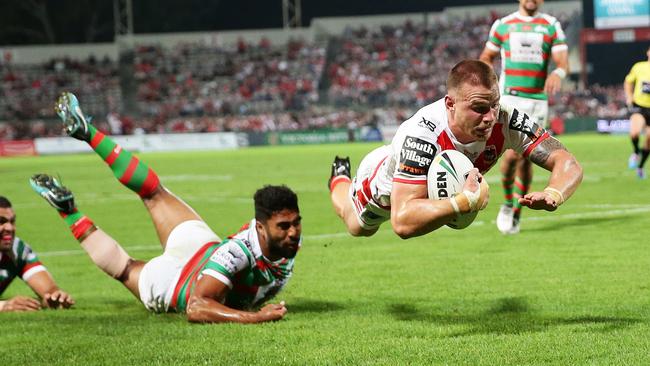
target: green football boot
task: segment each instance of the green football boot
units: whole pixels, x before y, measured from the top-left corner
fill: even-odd
[[[41,196],[53,207],[58,211],[67,214],[74,213],[75,209],[74,197],[71,191],[65,187],[61,185],[57,179],[47,174],[34,174],[29,180],[32,189]]]
[[[63,92],[57,100],[55,107],[55,111],[63,122],[64,128],[67,134],[70,136],[83,141],[90,141],[90,132],[89,127],[91,118],[84,115],[79,105],[78,100],[75,95],[69,92]]]

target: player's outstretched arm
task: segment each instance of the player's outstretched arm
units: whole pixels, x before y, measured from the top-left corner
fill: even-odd
[[[57,286],[52,277],[46,270],[35,274],[26,281],[30,287],[41,299],[43,307],[55,309],[62,308],[69,308],[76,303],[73,298],[66,292],[62,290]]]
[[[188,321],[202,323],[220,323],[225,322],[248,323],[257,323],[278,320],[282,319],[287,311],[284,302],[277,304],[268,304],[256,312],[243,311],[231,308],[222,303],[230,289],[224,283],[210,276],[204,275],[198,282],[189,300],[186,311]]]
[[[534,209],[551,211],[555,210],[570,197],[571,197],[581,182],[583,177],[583,171],[580,165],[572,154],[566,150],[564,146],[555,138],[549,137],[538,145],[530,154],[529,159],[537,165],[551,171],[551,175],[547,187],[541,192],[531,192],[518,200],[522,205]]]
[[[391,197],[391,222],[394,232],[403,239],[423,235],[435,230],[451,221],[459,214],[463,214],[480,210],[486,207],[489,194],[489,187],[475,167],[470,172],[463,188],[463,192],[449,199],[438,200],[428,199],[427,185],[418,185],[394,182]]]

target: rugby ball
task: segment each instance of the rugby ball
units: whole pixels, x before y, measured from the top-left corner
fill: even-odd
[[[427,185],[429,198],[436,199],[445,199],[450,198],[455,194],[461,192],[469,172],[475,166],[465,155],[458,151],[454,150],[444,150],[440,154],[436,155],[429,169],[427,177]],[[478,212],[470,212],[470,213],[459,215],[446,225],[455,229],[461,229],[465,228],[471,224],[477,216]]]

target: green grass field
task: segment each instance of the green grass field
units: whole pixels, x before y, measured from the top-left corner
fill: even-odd
[[[79,208],[121,243],[134,258],[148,259],[161,253],[153,228],[139,197],[122,187],[95,154],[87,155],[0,159],[1,193],[12,199],[18,218],[18,234],[34,247],[61,287],[73,294],[78,304],[71,310],[0,314],[1,330],[0,365],[46,364],[187,365],[283,364],[294,365],[329,364],[465,364],[470,365],[541,364],[638,365],[650,363],[650,264],[649,245],[650,181],[640,181],[626,166],[630,145],[625,136],[573,135],[560,139],[578,156],[586,176],[574,197],[554,213],[525,210],[520,235],[501,236],[493,223],[502,198],[497,168],[488,173],[492,200],[471,227],[460,231],[444,228],[427,235],[405,241],[393,234],[388,223],[372,238],[350,238],[331,209],[326,183],[333,154],[350,154],[354,165],[376,144],[254,148],[237,151],[140,155],[171,190],[191,204],[222,238],[253,217],[252,194],[260,185],[286,183],[298,192],[302,209],[304,238],[293,279],[277,299],[286,301],[289,312],[283,321],[258,325],[195,325],[176,314],[151,314],[117,282],[107,277],[87,258],[54,210],[32,192],[26,180],[35,172],[60,173],[64,183],[75,192]],[[18,279],[1,297],[31,293]],[[542,189],[549,174],[538,169],[533,189]]]

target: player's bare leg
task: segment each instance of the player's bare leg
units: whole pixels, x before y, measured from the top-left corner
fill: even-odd
[[[639,167],[639,163],[641,159],[641,151],[639,147],[639,142],[641,133],[645,126],[645,120],[643,116],[639,113],[633,113],[630,118],[630,129],[629,134],[630,138],[633,148],[633,152],[630,156],[628,160],[628,169],[635,169]],[[646,144],[647,146],[647,139]]]
[[[369,230],[361,227],[357,218],[355,210],[349,196],[350,187],[352,183],[351,178],[351,170],[349,158],[341,158],[336,156],[331,168],[331,175],[328,182],[328,186],[333,207],[336,213],[343,221],[349,233],[354,236],[372,236],[378,229]]]
[[[514,214],[513,209],[514,205],[513,200],[513,194],[515,179],[515,174],[517,166],[518,155],[514,150],[509,149],[504,152],[502,158],[500,168],[502,175],[502,186],[504,193],[504,202],[501,206],[496,221],[497,227],[500,232],[506,234],[510,233],[513,227],[513,218]]]
[[[87,253],[93,262],[105,273],[123,283],[135,296],[139,299],[138,281],[141,270],[145,262],[133,259],[126,252],[119,243],[102,230],[95,226],[92,220],[79,211],[75,205],[72,192],[62,185],[54,178],[45,174],[36,174],[30,178],[30,183],[33,189],[47,201],[51,206],[57,210],[70,229],[74,237],[79,241],[80,245]]]
[[[67,133],[74,138],[87,142],[100,157],[104,160],[120,183],[140,196],[151,217],[161,244],[164,249],[171,231],[181,223],[190,220],[202,220],[198,214],[187,204],[164,187],[161,183],[156,173],[132,154],[117,144],[89,123],[88,119],[81,110],[77,98],[71,93],[66,92],[61,95],[56,104],[56,112],[62,120]]]

